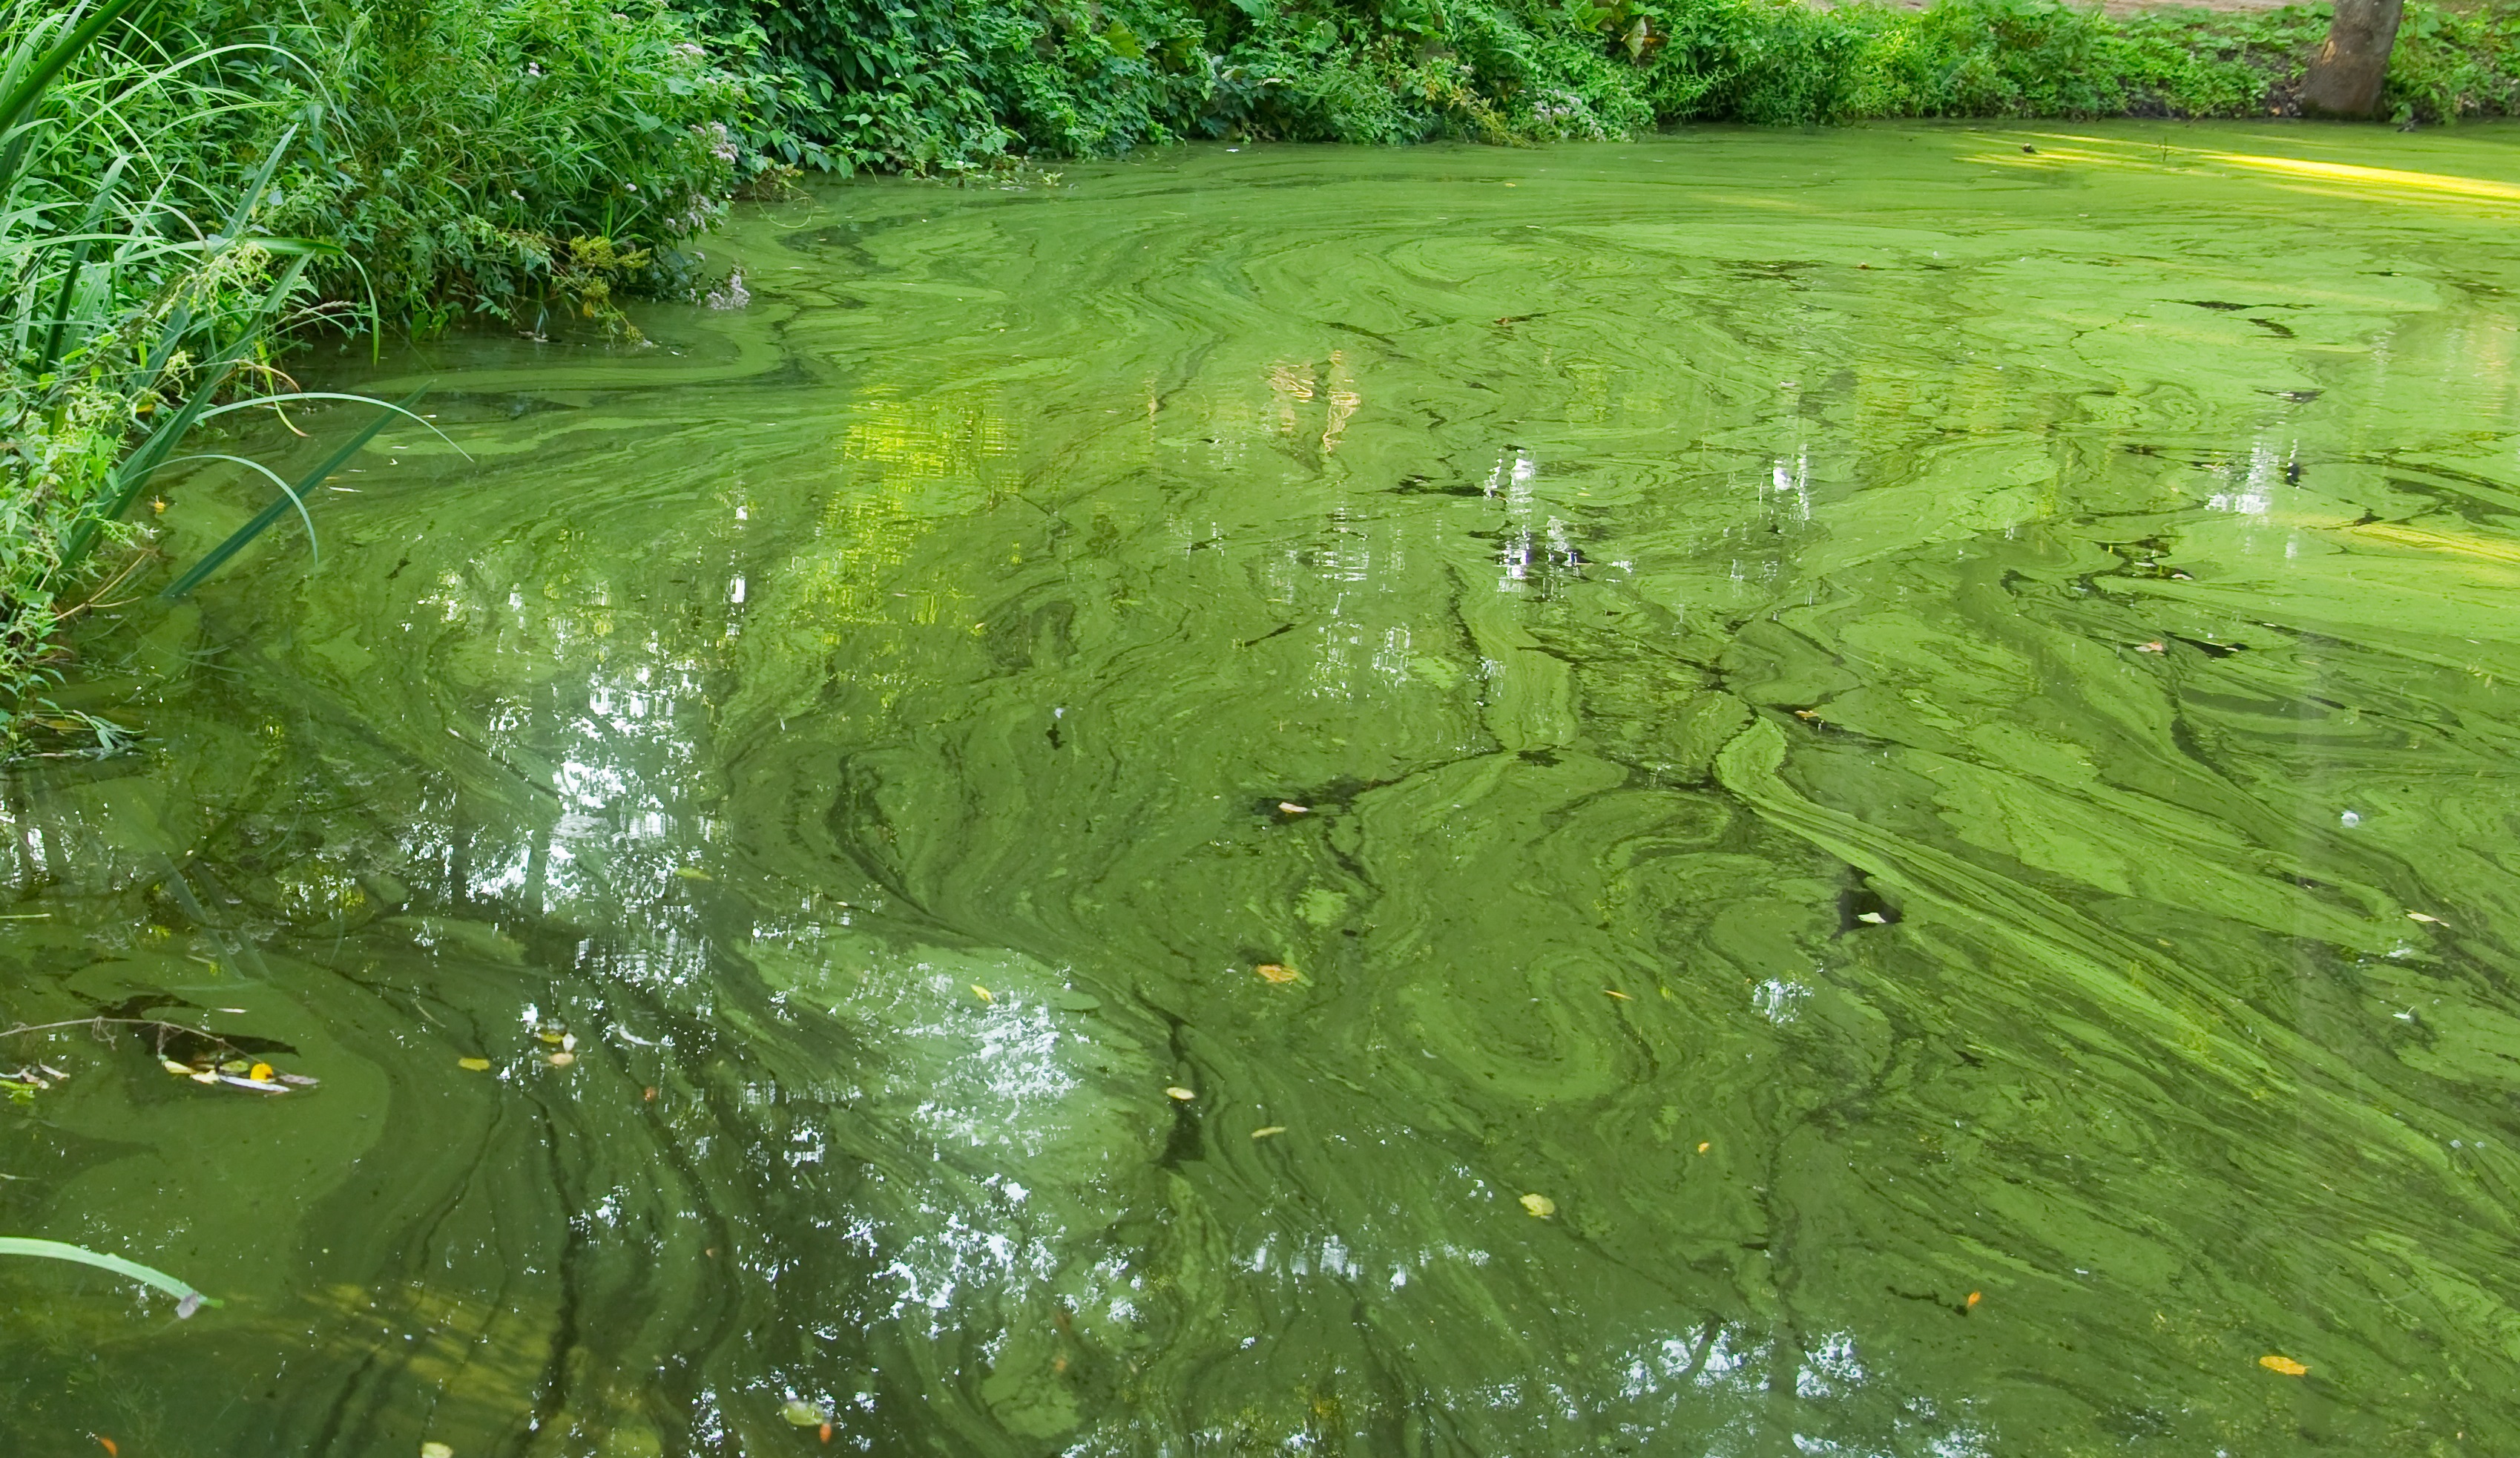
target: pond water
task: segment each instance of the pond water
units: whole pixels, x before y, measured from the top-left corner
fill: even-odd
[[[1008,188],[864,183],[752,210],[708,251],[742,267],[747,308],[653,307],[645,351],[482,337],[318,367],[381,394],[427,384],[446,443],[401,429],[320,495],[321,564],[278,532],[180,608],[123,607],[63,699],[142,732],[127,753],[23,762],[7,776],[0,1017],[180,1022],[316,1085],[275,1096],[170,1075],[148,1026],[17,1034],[0,1053],[70,1075],[0,1115],[0,1225],[158,1264],[226,1301],[179,1324],[166,1298],[76,1266],[0,1261],[0,1427],[16,1452],[228,1455],[1100,1454],[2486,1453],[2520,1451],[2520,131],[2137,126],[1722,133],[1539,151],[1185,147]],[[196,554],[262,498],[203,476],[162,517],[175,553]],[[306,465],[357,420],[311,421]]]

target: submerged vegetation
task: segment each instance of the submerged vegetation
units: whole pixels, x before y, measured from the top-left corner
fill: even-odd
[[[1448,137],[1502,144],[1617,136],[1671,122],[1828,123],[1872,117],[2243,116],[2286,114],[2327,19],[2318,6],[2241,16],[2177,10],[2120,18],[2037,0],[1943,0],[1923,10],[1749,0],[991,0],[926,7],[885,0],[425,0],[59,4],[21,0],[0,8],[10,94],[0,224],[9,361],[0,376],[0,739],[28,721],[64,620],[150,562],[129,520],[193,426],[266,396],[298,397],[280,365],[309,330],[375,323],[420,335],[484,322],[540,339],[562,327],[634,340],[621,299],[704,286],[692,241],[745,188],[774,193],[799,170],[984,176],[1042,159],[1197,137],[1390,144]],[[2383,104],[2405,119],[2444,120],[2520,111],[2520,5],[2408,9]],[[276,475],[282,492],[256,529],[305,506]]]

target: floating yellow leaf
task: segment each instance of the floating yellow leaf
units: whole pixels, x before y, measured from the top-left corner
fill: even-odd
[[[1967,1295],[1964,1303],[1964,1310],[1972,1310],[1980,1301],[1983,1294],[1979,1292],[1973,1291]]]
[[[1281,800],[1277,807],[1281,813],[1292,816],[1310,813],[1310,808],[1304,805]]]
[[[459,1067],[465,1070],[474,1071],[482,1071],[491,1069],[491,1061],[485,1058],[473,1057],[459,1058]]]
[[[802,1428],[819,1427],[825,1420],[824,1411],[818,1406],[800,1399],[789,1398],[783,1404],[782,1415],[790,1425]]]
[[[990,990],[977,982],[970,984],[970,990],[984,1003],[994,1003],[994,997]]]
[[[186,1064],[170,1060],[162,1060],[162,1067],[169,1072],[189,1077],[195,1072],[194,1069]]]
[[[2427,925],[2445,925],[2441,919],[2421,912],[2410,911],[2406,914],[2408,919]]]
[[[275,1071],[270,1064],[257,1062],[251,1066],[246,1076],[256,1081],[269,1081]]]
[[[1554,1202],[1548,1197],[1535,1193],[1527,1193],[1519,1198],[1519,1203],[1531,1216],[1545,1218],[1554,1215],[1556,1208]]]
[[[1195,1098],[1195,1093],[1191,1089],[1177,1085],[1165,1087],[1164,1093],[1173,1100],[1187,1102]]]
[[[2296,1377],[2306,1375],[2309,1369],[2306,1365],[2279,1354],[2268,1354],[2258,1359],[2261,1366],[2281,1375]]]
[[[1630,995],[1613,988],[1603,988],[1604,995],[1620,1001],[1628,1001],[1633,1000]]]
[[[1701,1141],[1696,1148],[1696,1152],[1701,1155],[1707,1154],[1711,1147],[1711,1141]]]
[[[562,1068],[573,1065],[574,1057],[573,1053],[563,1051],[552,1053],[547,1060],[552,1067]]]
[[[439,1441],[428,1441],[422,1444],[420,1450],[420,1458],[453,1458],[454,1450],[450,1445]]]
[[[713,877],[698,868],[685,866],[676,868],[674,875],[684,879],[700,882],[713,882]]]
[[[1285,984],[1298,980],[1298,974],[1284,965],[1272,963],[1264,963],[1256,966],[1254,970],[1259,977],[1274,984]]]
[[[1254,1129],[1250,1137],[1255,1141],[1275,1136],[1285,1132],[1285,1126],[1272,1125]]]

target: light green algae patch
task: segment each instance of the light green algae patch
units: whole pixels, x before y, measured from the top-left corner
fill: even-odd
[[[263,551],[171,617],[131,611],[72,692],[150,735],[145,754],[16,769],[9,790],[6,1014],[33,1024],[135,1008],[287,1044],[320,1091],[219,1104],[126,1041],[33,1040],[69,1073],[0,1145],[0,1226],[254,1279],[175,1338],[62,1303],[0,1327],[0,1429],[63,1444],[155,1421],[203,1453],[692,1453],[834,1450],[995,1454],[2481,1453],[2517,1447],[2520,999],[2513,994],[2520,650],[2520,158],[2513,134],[2123,125],[2081,131],[1714,132],[1537,152],[1183,148],[1017,189],[864,184],[758,211],[710,251],[745,276],[748,309],[656,308],[649,352],[603,354],[488,338],[408,351],[341,384],[429,395],[467,459],[413,433],[320,503],[325,568]],[[166,519],[180,548],[260,504],[203,481]]]

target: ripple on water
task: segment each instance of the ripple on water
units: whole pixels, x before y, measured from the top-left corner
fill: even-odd
[[[12,1269],[0,1433],[206,1453],[715,1454],[813,1440],[878,1453],[2442,1451],[2510,1448],[2520,1012],[2511,991],[2516,324],[2500,177],[2508,137],[2121,126],[2017,144],[1958,128],[1722,132],[1531,152],[1180,148],[1015,191],[866,183],[755,213],[710,251],[743,264],[748,309],[652,308],[645,354],[476,339],[405,350],[350,385],[430,377],[455,451],[415,437],[324,508],[324,567],[262,552],[177,611],[129,610],[64,699],[146,727],[146,752],[8,778],[6,1013],[29,1023],[149,1011],[280,1045],[322,1088],[263,1102],[168,1079],[142,1041],[68,1032],[17,1041],[73,1075],[15,1117],[0,1226],[124,1251],[230,1299],[179,1328],[138,1319],[104,1278]],[[174,546],[220,532],[246,495],[206,477],[175,494]]]

